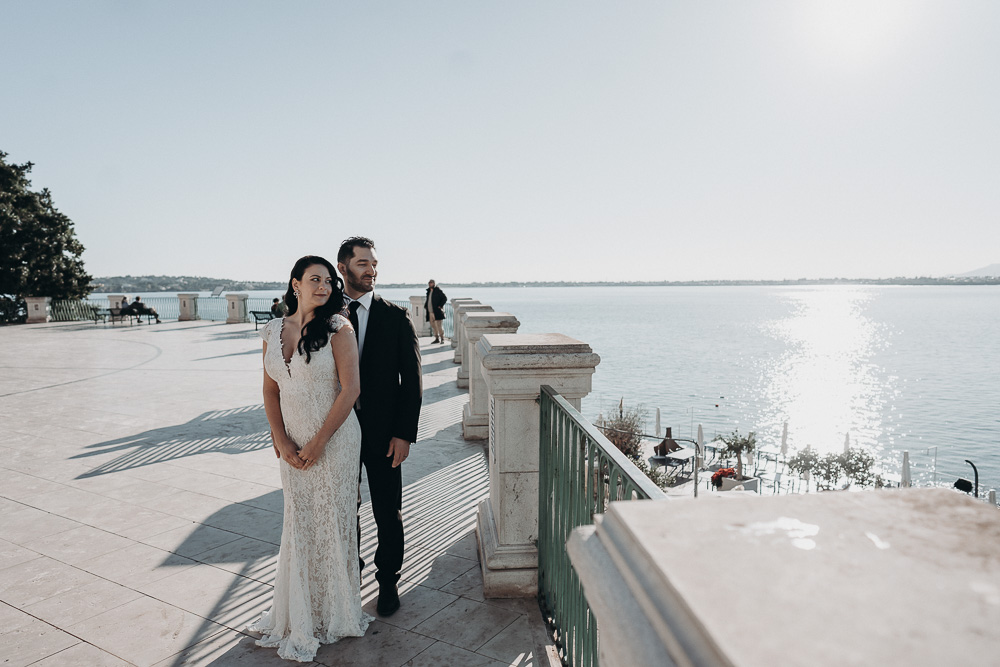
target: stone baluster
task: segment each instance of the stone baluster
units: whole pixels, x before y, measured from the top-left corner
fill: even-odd
[[[409,299],[411,305],[410,310],[410,315],[413,326],[418,336],[431,336],[431,329],[429,321],[425,316],[426,306],[426,300],[425,296],[410,296]]]
[[[459,298],[452,298],[450,301],[453,313],[452,316],[453,320],[452,324],[453,332],[450,342],[452,349],[457,348],[458,342],[458,328],[459,324],[457,320],[457,309],[460,304],[470,302],[479,303],[477,300],[466,297],[461,297]]]
[[[44,323],[51,321],[51,307],[52,297],[25,297],[27,316],[26,323]]]
[[[179,314],[178,321],[191,321],[199,319],[198,312],[198,293],[178,293],[179,307]]]
[[[477,301],[460,304],[455,314],[455,335],[458,340],[453,359],[454,363],[461,364],[464,357],[465,357],[467,344],[465,338],[463,315],[467,312],[492,312],[493,308]],[[459,387],[467,386],[467,384],[462,384],[467,378],[467,373],[464,379],[460,368],[459,373]]]
[[[539,397],[541,384],[550,385],[577,408],[591,389],[592,376],[600,359],[587,344],[561,334],[485,334],[476,345],[486,386],[489,393],[489,467],[490,495],[478,507],[477,533],[485,596],[490,597],[524,597],[537,595],[539,475]]]
[[[464,370],[468,361],[468,377],[469,399],[464,408],[462,421],[463,437],[467,440],[483,440],[488,438],[488,394],[481,368],[482,360],[478,352],[478,342],[484,334],[512,334],[516,333],[520,323],[513,314],[501,312],[468,312],[463,315],[465,321],[464,328],[467,343],[462,365]]]
[[[249,321],[247,306],[248,293],[226,293],[227,305],[227,324],[234,323],[243,323]]]

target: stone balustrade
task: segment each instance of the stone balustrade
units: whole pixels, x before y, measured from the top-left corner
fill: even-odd
[[[479,303],[466,303],[460,305],[455,315],[456,331],[456,335],[458,342],[453,359],[454,363],[461,364],[467,352],[467,343],[464,328],[464,314],[470,312],[492,312],[493,308],[491,306]],[[457,386],[462,387],[468,387],[468,372],[463,374],[460,368],[457,377]]]
[[[242,293],[226,293],[227,305],[227,317],[226,324],[249,322],[249,316],[247,306],[248,294]]]
[[[600,630],[600,666],[627,667],[640,664],[691,665],[855,664],[908,665],[973,664],[997,656],[996,630],[1000,621],[1000,512],[951,489],[911,489],[734,498],[730,493],[677,501],[635,501],[616,503],[593,525],[575,529],[566,547]]]
[[[461,314],[464,308],[474,305],[482,305],[480,301],[473,299],[465,299],[453,305],[453,335],[452,340],[455,351],[453,360],[455,364],[460,364],[464,353],[464,348],[461,344],[460,329],[461,331]],[[492,308],[487,309],[492,311]]]
[[[468,297],[450,298],[450,302],[452,306],[453,314],[453,322],[452,326],[453,330],[452,336],[450,342],[452,348],[457,348],[458,343],[457,330],[458,325],[457,320],[457,308],[459,304],[466,302],[479,302],[476,300]]]
[[[479,304],[463,306],[460,318],[461,323],[459,345],[463,353],[459,362],[461,365],[457,374],[456,383],[459,388],[470,388],[470,360],[475,355],[470,354],[470,344],[467,326],[468,319],[471,315],[479,313],[490,313],[495,312],[491,306]],[[512,331],[508,332],[502,331],[496,331],[492,333],[516,333],[516,328]],[[508,313],[508,317],[514,317]]]
[[[409,296],[410,306],[410,317],[415,330],[419,336],[427,336],[431,335],[431,327],[429,321],[426,317],[426,296]]]
[[[463,358],[462,367],[467,370],[469,394],[469,399],[464,408],[462,421],[463,437],[467,440],[483,440],[488,438],[488,393],[481,367],[482,360],[478,353],[478,342],[484,334],[511,334],[516,333],[520,323],[513,314],[501,312],[469,312],[462,315],[465,319],[464,329],[467,342],[466,353]]]
[[[178,293],[179,309],[179,314],[178,321],[191,321],[199,319],[198,312],[198,293]]]
[[[478,507],[477,532],[485,596],[490,597],[536,596],[538,587],[537,568],[539,442],[539,398],[541,385],[549,384],[578,409],[582,398],[590,392],[592,376],[600,359],[587,344],[561,334],[484,334],[476,345],[489,398],[488,454],[489,462],[490,495]]]
[[[30,324],[33,323],[44,323],[51,320],[51,307],[52,297],[25,297],[27,316],[26,322]]]

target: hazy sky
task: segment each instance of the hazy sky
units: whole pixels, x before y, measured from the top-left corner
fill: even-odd
[[[252,280],[284,280],[295,258],[311,252],[333,258],[343,237],[361,233],[377,240],[383,281],[650,280],[946,275],[1000,261],[1000,2],[984,1],[674,2],[180,2],[0,0],[0,146],[14,162],[34,161],[33,186],[51,188],[58,207],[75,221],[90,273],[196,275]]]

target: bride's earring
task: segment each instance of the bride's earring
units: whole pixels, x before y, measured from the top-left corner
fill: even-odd
[[[294,296],[297,297],[299,296],[299,292],[297,290],[293,292]]]

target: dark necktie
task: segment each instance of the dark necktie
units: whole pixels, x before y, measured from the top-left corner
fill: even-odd
[[[356,338],[359,342],[360,331],[359,330],[359,324],[357,312],[361,304],[357,301],[352,301],[349,305],[349,319],[354,329]]]

